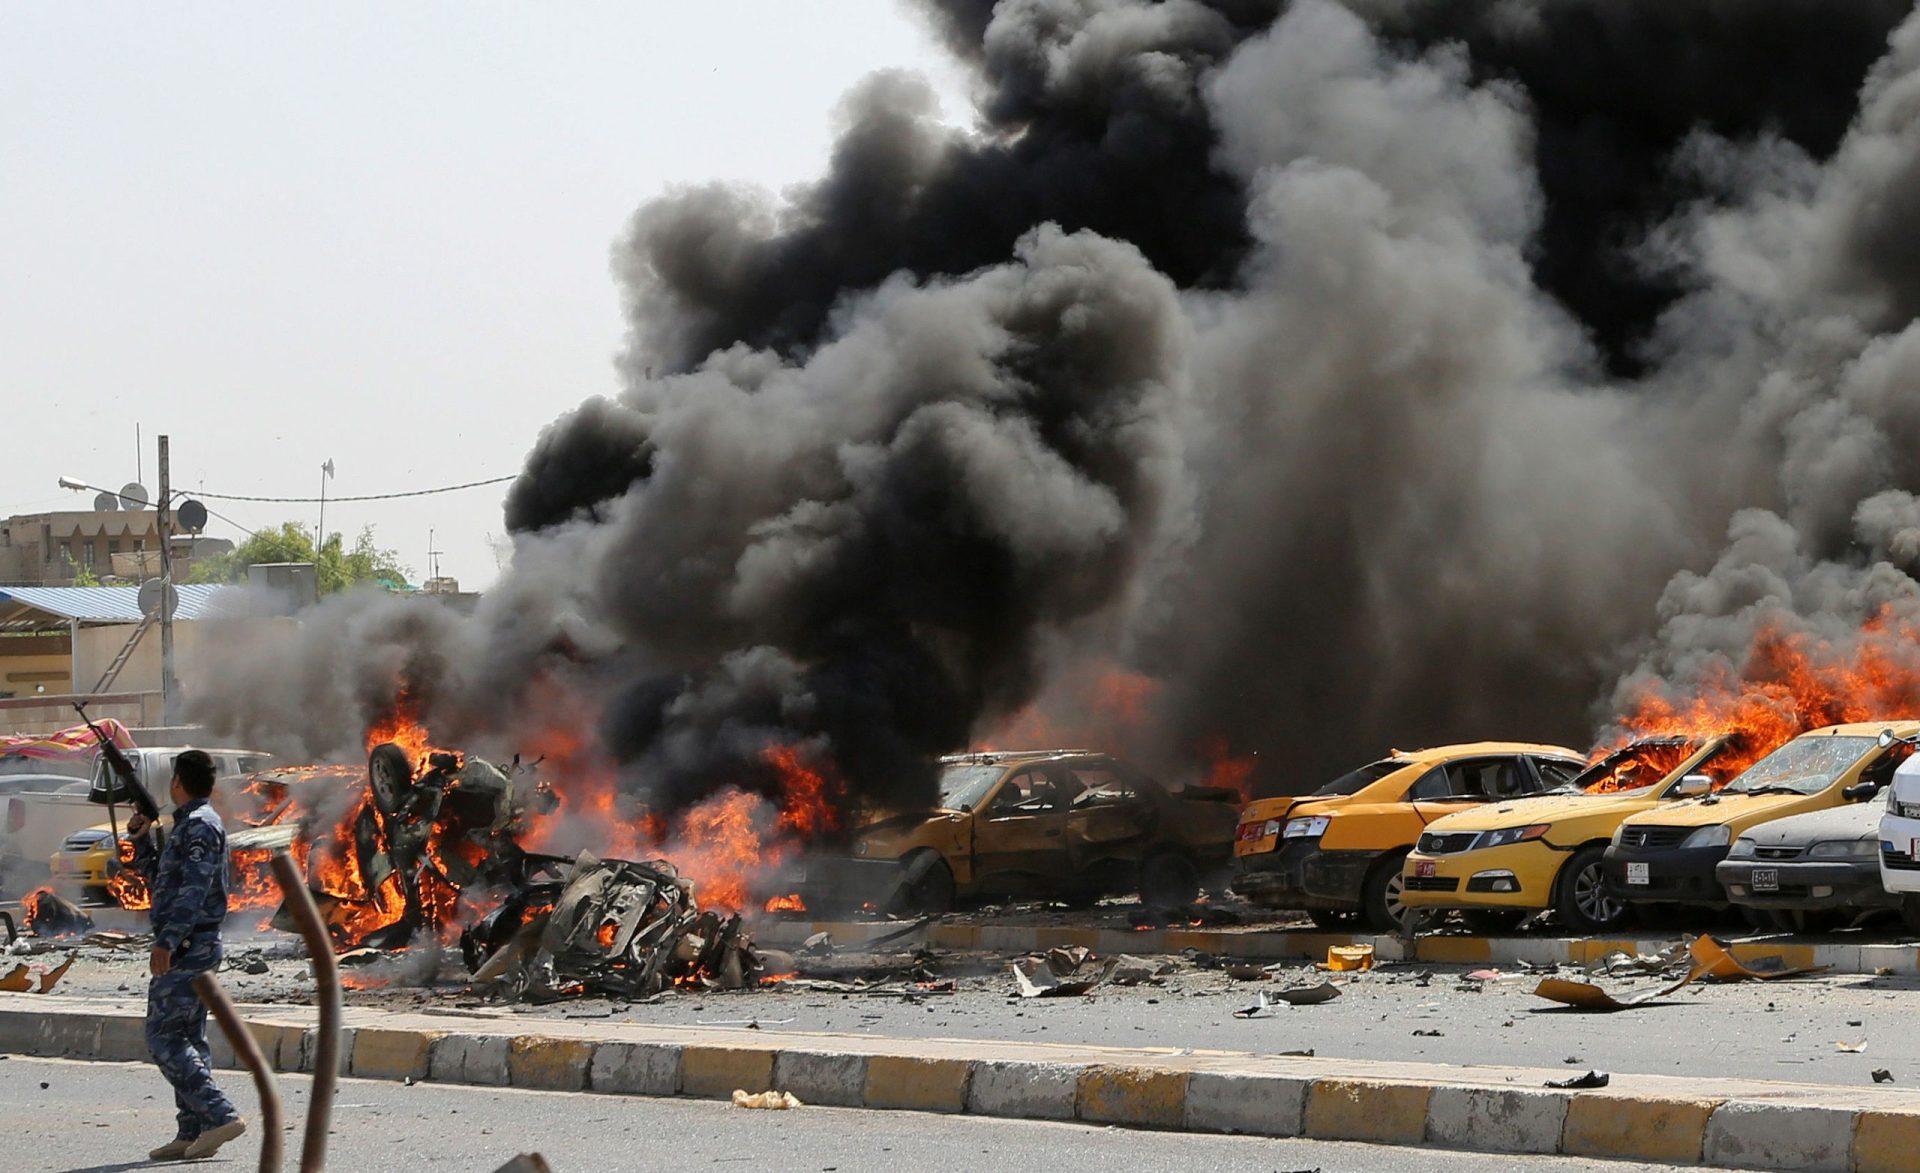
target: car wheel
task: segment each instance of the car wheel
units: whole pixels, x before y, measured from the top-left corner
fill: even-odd
[[[1180,908],[1192,904],[1199,894],[1199,876],[1192,863],[1182,856],[1164,852],[1145,861],[1140,868],[1139,892],[1143,905],[1155,908]]]
[[[1313,924],[1321,929],[1332,930],[1349,930],[1356,927],[1359,920],[1359,914],[1351,911],[1341,911],[1326,909],[1308,909],[1308,915]]]
[[[381,813],[390,816],[397,813],[412,784],[413,765],[403,747],[389,742],[378,745],[371,752],[369,758],[369,783],[377,806]]]
[[[955,893],[955,881],[951,870],[937,852],[923,849],[907,856],[901,863],[903,876],[889,910],[901,915],[941,915],[952,909]]]
[[[1603,844],[1594,844],[1578,850],[1562,868],[1555,896],[1554,911],[1561,924],[1575,932],[1591,932],[1615,928],[1625,923],[1628,913],[1628,905],[1613,889],[1606,876],[1602,860],[1606,849]]]
[[[1518,927],[1528,914],[1526,910],[1477,909],[1461,912],[1461,919],[1472,932],[1483,935],[1492,935],[1510,933]]]
[[[1401,901],[1404,893],[1403,867],[1407,850],[1390,853],[1374,866],[1363,885],[1363,911],[1368,927],[1379,933],[1398,933],[1409,931],[1423,918]]]

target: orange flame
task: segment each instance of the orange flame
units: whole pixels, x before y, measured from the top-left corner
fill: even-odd
[[[1834,724],[1910,719],[1920,715],[1920,673],[1911,650],[1920,642],[1920,628],[1884,612],[1862,625],[1856,637],[1838,644],[1771,623],[1761,625],[1742,663],[1718,662],[1696,683],[1682,691],[1660,679],[1644,683],[1630,696],[1613,749],[1636,737],[1670,735],[1701,737],[1730,732],[1734,741],[1704,768],[1721,785],[1780,745],[1804,732]]]
[[[1203,743],[1202,752],[1208,761],[1206,784],[1211,787],[1228,790],[1237,794],[1243,804],[1252,800],[1251,777],[1257,763],[1254,757],[1235,757],[1230,754],[1227,739],[1222,736],[1214,736]]]
[[[789,912],[794,913],[803,913],[807,911],[804,901],[800,895],[796,893],[773,896],[765,903],[764,910],[769,913]]]
[[[122,908],[133,910],[145,910],[151,908],[151,895],[147,879],[132,868],[135,851],[133,840],[122,838],[116,843],[117,855],[120,866],[107,881],[108,892]]]

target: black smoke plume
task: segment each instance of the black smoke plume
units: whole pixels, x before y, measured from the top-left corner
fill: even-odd
[[[1920,36],[1902,4],[1772,0],[1691,6],[1620,0],[1218,2],[1191,0],[925,0],[917,6],[974,77],[970,126],[946,123],[924,81],[889,71],[856,87],[822,179],[784,197],[721,185],[680,190],[639,208],[613,256],[631,324],[620,397],[587,402],[542,435],[508,501],[514,565],[471,622],[424,634],[340,605],[297,677],[357,704],[350,681],[387,679],[396,663],[430,667],[436,705],[477,729],[512,721],[529,680],[603,699],[601,735],[635,789],[669,807],[753,777],[767,745],[799,743],[833,759],[857,796],[898,802],[927,796],[932,755],[968,745],[1110,662],[1159,682],[1125,742],[1171,772],[1215,738],[1263,762],[1263,787],[1294,790],[1389,746],[1493,736],[1586,744],[1620,692],[1735,670],[1761,626],[1820,633],[1835,651],[1914,606],[1920,483],[1919,343],[1920,256],[1907,229],[1920,183]],[[301,720],[265,686],[206,701],[224,724]]]

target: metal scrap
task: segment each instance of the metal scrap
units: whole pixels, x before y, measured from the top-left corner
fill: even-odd
[[[1560,1080],[1546,1080],[1544,1086],[1548,1088],[1571,1090],[1583,1090],[1603,1088],[1610,1084],[1610,1074],[1595,1070],[1591,1070],[1582,1075]]]
[[[1102,984],[1118,966],[1118,959],[1108,960],[1096,970],[1088,971],[1095,960],[1089,952],[1080,965],[1063,973],[1056,969],[1052,958],[1029,958],[1010,965],[1021,998],[1081,996]]]

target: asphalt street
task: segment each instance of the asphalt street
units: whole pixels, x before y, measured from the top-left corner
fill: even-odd
[[[1057,1173],[1146,1169],[1352,1173],[1501,1173],[1507,1171],[1633,1173],[1667,1166],[1306,1141],[1157,1133],[1081,1125],[808,1107],[789,1112],[744,1111],[721,1103],[342,1080],[329,1150],[330,1168],[489,1171],[521,1151],[539,1151],[558,1173],[717,1168],[820,1170],[824,1173],[977,1173],[984,1168],[1035,1168]],[[0,1133],[9,1139],[5,1167],[17,1173],[109,1173],[151,1167],[146,1150],[172,1136],[172,1103],[157,1073],[143,1065],[10,1058],[0,1061]],[[258,1158],[257,1138],[249,1136],[192,1168],[252,1170]],[[308,1081],[282,1076],[293,1124],[286,1151],[297,1156]],[[237,1098],[253,1116],[251,1086],[240,1079]]]

